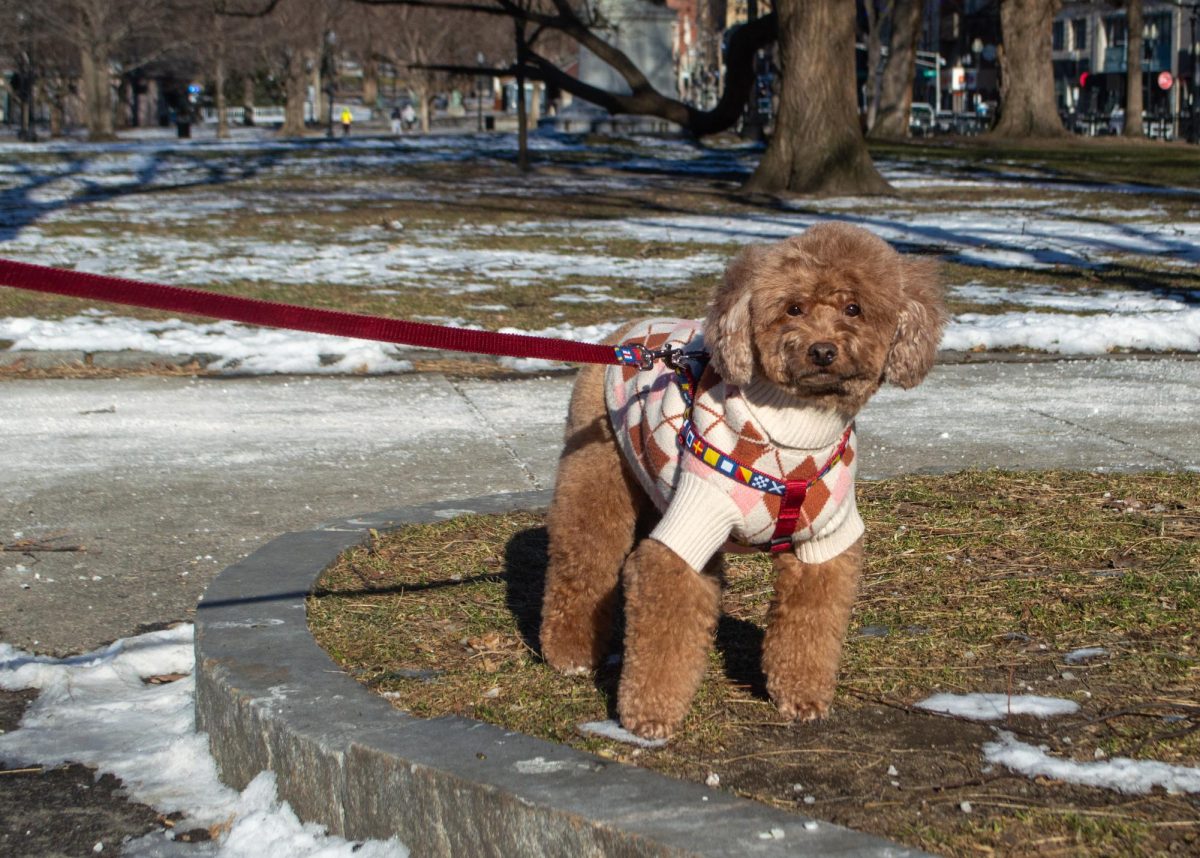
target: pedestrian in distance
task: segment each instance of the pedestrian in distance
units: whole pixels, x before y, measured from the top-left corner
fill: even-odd
[[[401,114],[404,128],[407,131],[415,126],[417,119],[417,115],[413,105],[410,103],[405,105]]]
[[[399,135],[403,132],[402,117],[401,112],[399,108],[393,108],[390,116],[391,124],[391,133],[394,135]]]
[[[341,113],[341,120],[343,131],[343,136],[349,136],[353,119],[352,113],[348,107],[344,107]]]

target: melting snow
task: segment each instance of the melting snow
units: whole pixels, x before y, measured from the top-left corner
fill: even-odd
[[[958,694],[936,694],[914,705],[918,708],[929,711],[983,721],[1003,719],[1009,715],[1033,715],[1041,719],[1074,713],[1079,709],[1079,704],[1069,700],[1031,695],[1011,695],[991,693]]]
[[[579,725],[578,729],[583,733],[598,736],[616,741],[647,748],[658,748],[667,745],[667,739],[647,739],[636,735],[622,727],[612,719],[603,721],[586,722]]]
[[[374,858],[405,856],[408,851],[396,840],[356,844],[326,834],[319,825],[301,823],[288,804],[277,800],[274,775],[263,772],[240,794],[220,783],[206,735],[195,732],[193,625],[182,626],[121,640],[101,650],[63,659],[35,656],[0,643],[0,687],[6,690],[39,689],[39,695],[26,711],[19,728],[0,735],[0,758],[12,765],[56,765],[73,761],[119,777],[132,800],[150,805],[162,813],[184,812],[188,828],[232,824],[209,855],[221,858],[300,858],[304,856]],[[126,854],[141,856],[166,854],[168,834],[155,832],[128,846]],[[189,674],[173,682],[152,685],[143,681],[151,676]]]
[[[1045,777],[1087,786],[1099,787],[1129,794],[1143,794],[1158,786],[1170,793],[1200,793],[1200,768],[1173,765],[1151,760],[1137,760],[1121,757],[1104,761],[1080,762],[1050,756],[1045,749],[1033,746],[1020,741],[1007,731],[999,731],[997,741],[984,744],[985,759],[1030,777]]]

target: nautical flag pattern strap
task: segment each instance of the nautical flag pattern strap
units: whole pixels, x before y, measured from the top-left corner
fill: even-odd
[[[763,492],[783,497],[788,494],[789,483],[801,482],[806,489],[825,476],[841,459],[848,445],[853,425],[847,427],[835,451],[817,475],[806,481],[790,481],[775,477],[737,462],[728,455],[712,445],[698,432],[690,418],[685,418],[678,434],[679,443],[694,456],[713,469],[730,478]]]

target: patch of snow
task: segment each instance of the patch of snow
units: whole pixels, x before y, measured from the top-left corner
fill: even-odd
[[[577,726],[582,733],[596,736],[645,748],[658,748],[667,745],[667,739],[647,739],[632,733],[619,725],[616,721],[610,719],[603,721],[586,722]]]
[[[163,814],[182,812],[186,817],[179,827],[230,826],[203,854],[225,858],[332,858],[406,856],[409,852],[396,840],[353,843],[324,833],[322,826],[301,823],[287,803],[278,801],[273,773],[261,772],[241,794],[220,783],[206,736],[196,732],[194,717],[194,626],[184,625],[121,640],[97,651],[61,659],[32,655],[0,642],[0,688],[7,690],[38,689],[39,695],[27,709],[18,728],[0,735],[0,756],[10,764],[54,766],[72,761],[118,777],[132,800],[150,805]],[[154,833],[125,846],[127,855],[146,856],[173,854],[166,833]],[[172,683],[150,684],[145,678],[171,674],[188,674]]]
[[[1069,664],[1078,664],[1086,662],[1092,659],[1109,655],[1109,651],[1102,647],[1084,647],[1072,651],[1064,656],[1064,661]]]
[[[1169,793],[1200,793],[1200,768],[1166,764],[1152,760],[1138,760],[1122,757],[1093,762],[1081,762],[1053,757],[1043,749],[1020,741],[1007,731],[998,731],[998,740],[984,745],[983,749],[986,760],[1030,777],[1045,777],[1071,783],[1108,789],[1127,794],[1146,794],[1156,787],[1161,787]]]
[[[1181,308],[1171,312],[1114,313],[1099,315],[1078,315],[1030,312],[1011,312],[992,315],[973,313],[962,314],[953,318],[947,327],[941,344],[942,348],[965,350],[976,348],[999,349],[1019,347],[1037,349],[1060,354],[1102,354],[1119,348],[1154,351],[1200,351],[1200,308]]]
[[[994,693],[950,694],[944,693],[934,695],[915,704],[917,708],[932,712],[983,721],[1003,719],[1009,715],[1031,715],[1041,718],[1047,718],[1070,714],[1078,711],[1080,705],[1070,700],[1032,695],[1010,695]]]

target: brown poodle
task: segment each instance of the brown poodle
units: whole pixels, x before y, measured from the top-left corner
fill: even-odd
[[[808,721],[827,714],[834,692],[840,653],[862,565],[862,523],[854,503],[855,443],[853,418],[884,381],[908,388],[921,382],[933,364],[945,319],[932,261],[899,256],[888,244],[860,227],[826,222],[775,245],[746,247],[731,263],[702,323],[660,319],[633,324],[617,335],[617,342],[654,350],[669,346],[685,353],[667,365],[584,368],[574,388],[553,504],[548,517],[550,556],[541,627],[541,650],[551,666],[566,673],[590,672],[610,648],[620,582],[624,591],[625,641],[617,708],[624,727],[645,738],[667,737],[681,724],[702,678],[720,611],[721,552],[739,544],[772,551],[777,578],[762,651],[768,694],[786,717]],[[640,524],[654,529],[635,546]]]

